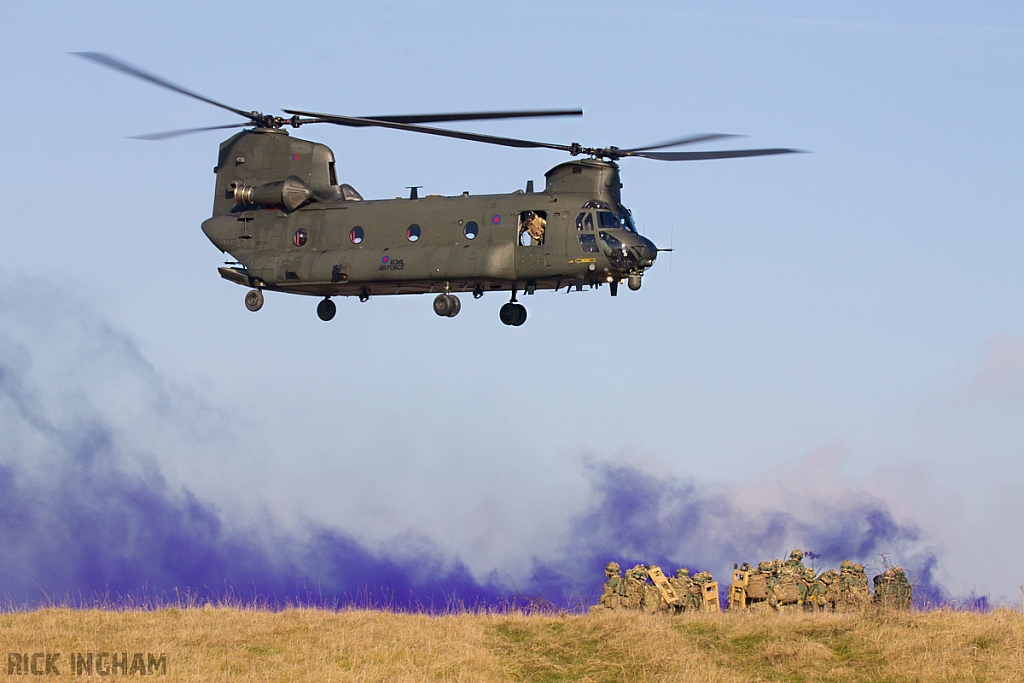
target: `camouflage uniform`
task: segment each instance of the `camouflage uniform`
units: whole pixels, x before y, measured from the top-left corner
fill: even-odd
[[[783,566],[798,576],[802,576],[805,570],[805,567],[802,562],[802,559],[804,555],[800,549],[794,549],[790,555],[790,559],[785,562]]]
[[[839,599],[839,573],[832,568],[821,573],[818,578],[816,584],[816,603],[822,609],[830,609],[834,610]],[[819,594],[817,587],[820,584],[824,589],[823,595]]]
[[[614,610],[622,607],[622,602],[625,595],[625,585],[620,573],[620,567],[617,562],[611,561],[606,566],[606,580],[602,594],[597,605],[591,607],[591,611],[596,611],[606,609]]]
[[[669,582],[675,591],[679,599],[680,603],[676,608],[677,613],[685,611],[697,609],[698,605],[694,602],[694,581],[690,578],[688,569],[684,568],[678,568],[674,578],[669,578]]]
[[[874,602],[880,606],[895,609],[909,609],[912,597],[912,588],[902,568],[896,567],[885,571],[874,578],[875,590]]]
[[[853,563],[849,560],[844,560],[840,566],[840,571],[837,606],[837,610],[842,611],[860,610],[871,602],[871,593],[863,565]]]
[[[693,578],[694,603],[699,611],[704,609],[703,585],[714,581],[712,574],[706,571],[701,571],[694,575]]]
[[[777,565],[778,569],[775,585],[773,591],[780,605],[803,604],[803,599],[806,593],[806,588],[803,581],[803,563],[797,557],[802,557],[802,553],[795,549],[791,555],[791,559]]]
[[[904,571],[901,567],[897,566],[893,568],[894,578],[894,583],[897,607],[901,609],[909,609],[912,602],[912,587]]]
[[[853,573],[855,578],[854,587],[854,594],[859,605],[863,606],[869,604],[871,600],[871,594],[869,584],[864,565],[860,564],[853,564]]]
[[[647,571],[645,567],[641,565],[637,565],[626,572],[624,583],[624,597],[622,601],[623,607],[627,609],[640,610],[642,606],[644,595],[646,591],[647,581]]]

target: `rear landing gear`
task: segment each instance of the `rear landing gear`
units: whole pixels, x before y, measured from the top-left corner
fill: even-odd
[[[461,311],[461,302],[457,296],[449,294],[440,294],[435,299],[433,303],[433,310],[438,316],[445,317],[454,317]]]
[[[261,290],[257,289],[248,291],[245,297],[245,305],[248,310],[252,312],[258,311],[262,308],[264,301],[264,296]]]
[[[336,304],[328,298],[326,298],[320,302],[317,307],[317,314],[320,319],[326,322],[332,320],[336,313]]]

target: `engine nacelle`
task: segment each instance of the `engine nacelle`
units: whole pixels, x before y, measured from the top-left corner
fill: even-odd
[[[237,206],[255,206],[282,208],[288,211],[294,211],[309,202],[314,195],[311,189],[299,178],[295,176],[290,176],[282,181],[278,181],[257,186],[251,186],[239,183],[234,188],[234,200]]]

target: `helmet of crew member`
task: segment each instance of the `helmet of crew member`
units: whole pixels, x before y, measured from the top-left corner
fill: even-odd
[[[790,554],[790,558],[798,561],[802,560],[804,556],[803,552],[799,549],[794,549]]]
[[[689,570],[686,568],[678,568],[675,575],[678,579],[684,578],[689,578]]]

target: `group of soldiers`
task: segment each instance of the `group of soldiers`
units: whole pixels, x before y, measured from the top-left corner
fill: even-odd
[[[845,559],[837,570],[827,569],[818,573],[803,564],[804,553],[797,548],[791,552],[788,560],[763,561],[755,569],[746,563],[734,569],[728,596],[728,610],[795,609],[842,611],[858,610],[873,604],[889,608],[909,609],[912,598],[912,587],[903,569],[895,566],[874,577],[873,596],[864,566]],[[636,565],[622,576],[619,564],[611,561],[606,567],[606,579],[600,600],[591,611],[625,609],[649,612],[719,611],[718,586],[709,572],[703,571],[691,576],[686,568],[678,569],[674,577],[666,577],[658,566]]]
[[[792,606],[821,610],[844,611],[860,609],[872,603],[886,607],[909,609],[912,597],[912,587],[903,569],[898,566],[890,568],[874,578],[875,592],[872,596],[864,566],[845,559],[838,570],[828,569],[818,573],[803,564],[803,552],[796,548],[785,562],[778,560],[761,562],[755,570],[745,563],[735,570],[729,596],[729,607],[735,609],[757,609],[765,607],[776,609]]]
[[[678,613],[689,611],[719,611],[718,598],[718,585],[708,571],[698,572],[691,577],[687,568],[677,569],[674,577],[666,577],[658,566],[637,565],[626,571],[623,577],[619,563],[613,561],[606,564],[606,579],[601,597],[597,605],[591,606],[591,611],[616,610],[620,609],[641,611],[651,613],[663,612]]]

